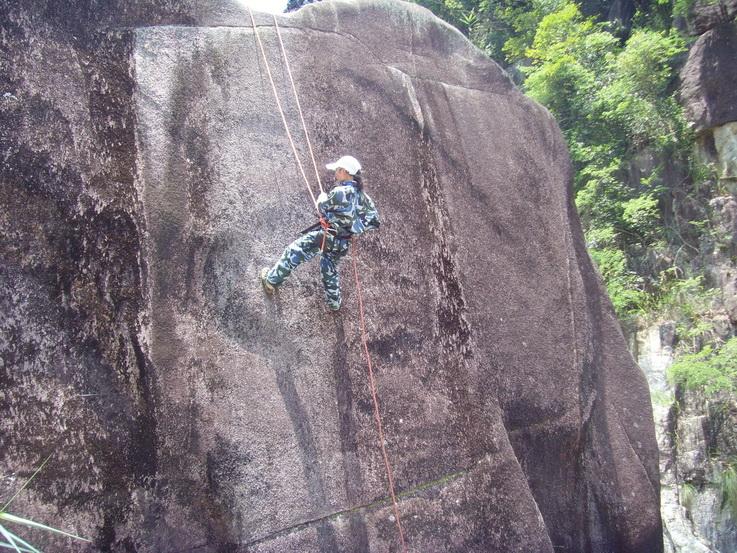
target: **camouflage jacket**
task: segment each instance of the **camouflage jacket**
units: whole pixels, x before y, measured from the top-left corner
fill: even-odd
[[[373,201],[367,194],[357,189],[355,181],[346,181],[331,189],[329,193],[318,198],[317,207],[324,218],[332,225],[344,233],[359,235],[366,231],[378,228],[380,224],[379,216]]]

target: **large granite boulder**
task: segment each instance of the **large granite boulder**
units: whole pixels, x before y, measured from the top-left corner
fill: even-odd
[[[356,295],[348,259],[343,265],[344,308],[333,315],[323,305],[316,265],[305,266],[271,299],[263,294],[254,277],[314,216],[285,139],[247,15],[233,4],[161,2],[7,4],[2,8],[0,125],[3,147],[1,214],[2,471],[4,492],[15,488],[52,451],[50,464],[12,506],[17,512],[94,538],[88,551],[399,552],[359,339]],[[362,0],[316,4],[278,19],[319,161],[352,152],[365,166],[367,185],[383,216],[382,230],[360,239],[353,251],[362,277],[370,349],[375,361],[384,428],[409,550],[417,552],[586,552],[657,553],[662,550],[657,453],[647,383],[631,357],[585,246],[571,197],[570,165],[562,135],[550,115],[515,89],[501,69],[429,12],[412,4]],[[295,136],[297,119],[270,17],[256,17]],[[69,549],[69,541],[37,535],[38,543]]]
[[[687,117],[699,132],[718,127],[737,120],[737,89],[734,85],[737,80],[737,25],[735,21],[717,26],[701,35],[689,51],[688,58],[681,72],[681,88],[680,93]]]

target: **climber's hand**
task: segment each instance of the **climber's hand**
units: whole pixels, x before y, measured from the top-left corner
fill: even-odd
[[[328,197],[326,193],[325,192],[321,192],[318,197],[316,201],[316,206],[319,210],[319,204],[326,202]]]

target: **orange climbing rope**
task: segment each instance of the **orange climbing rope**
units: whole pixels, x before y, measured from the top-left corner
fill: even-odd
[[[247,5],[255,36],[261,52],[272,89],[278,110],[281,116],[282,122],[294,155],[298,166],[307,187],[308,192],[316,209],[320,214],[316,204],[316,199],[312,191],[307,177],[300,160],[290,131],[286,119],[271,72],[268,61],[255,21],[250,5]]]
[[[385,467],[395,520],[403,553],[408,553],[401,521],[397,498],[395,493],[393,472],[386,449],[382,421],[379,408],[378,396],[371,358],[368,346],[367,334],[361,285],[356,261],[357,253],[355,241],[352,237],[351,241],[353,250],[352,263],[359,308],[359,323],[362,345],[368,368],[368,377],[381,451]],[[292,150],[313,202],[317,203],[301,163],[288,126],[266,56],[250,6],[247,7],[271,85],[277,107],[280,113]],[[298,95],[289,66],[285,48],[281,38],[277,21],[274,15],[274,24],[298,109],[304,133],[313,163],[318,184],[322,192],[322,187],[317,166],[299,101]],[[321,216],[321,225],[324,220]]]
[[[316,178],[320,191],[323,192],[318,167],[316,162],[303,115],[299,98],[286,54],[286,50],[282,41],[281,35],[277,19],[275,15],[273,15],[273,19],[281,50],[296,103],[304,134],[315,172]]]

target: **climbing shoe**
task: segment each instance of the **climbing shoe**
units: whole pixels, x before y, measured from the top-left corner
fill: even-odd
[[[265,292],[271,295],[276,292],[276,287],[267,280],[267,275],[269,271],[269,267],[265,267],[261,269],[259,274],[260,280]]]

